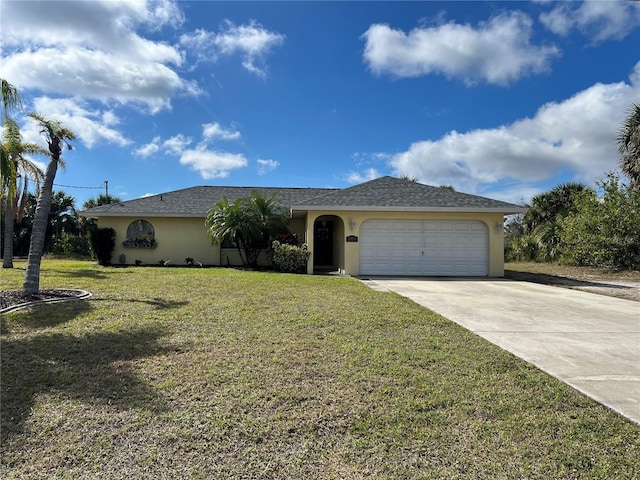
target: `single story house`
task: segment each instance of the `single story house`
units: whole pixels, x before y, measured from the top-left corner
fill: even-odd
[[[83,216],[97,219],[99,227],[112,227],[116,232],[116,246],[112,259],[113,263],[132,264],[136,263],[155,264],[162,260],[182,265],[188,257],[204,265],[240,265],[236,249],[228,245],[212,245],[204,221],[206,213],[224,196],[231,201],[249,196],[255,189],[269,196],[275,194],[279,202],[290,209],[290,230],[306,243],[311,253],[308,265],[308,273],[331,270],[350,275],[481,276],[499,277],[504,275],[503,236],[504,215],[525,212],[525,207],[488,198],[458,192],[451,189],[426,185],[406,179],[385,176],[344,189],[199,186],[113,204],[98,206],[79,213]]]

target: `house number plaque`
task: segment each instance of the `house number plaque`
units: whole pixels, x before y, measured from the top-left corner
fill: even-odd
[[[354,235],[350,235],[346,237],[346,242],[358,242],[358,237]]]

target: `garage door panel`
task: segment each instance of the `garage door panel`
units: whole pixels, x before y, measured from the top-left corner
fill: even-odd
[[[488,233],[486,225],[479,221],[391,220],[364,221],[360,230],[360,274],[379,275],[487,276],[488,272]]]

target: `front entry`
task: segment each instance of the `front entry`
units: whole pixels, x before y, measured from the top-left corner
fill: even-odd
[[[327,270],[333,269],[333,221],[323,219],[321,220],[316,220],[314,224],[314,250],[313,257],[314,269]]]

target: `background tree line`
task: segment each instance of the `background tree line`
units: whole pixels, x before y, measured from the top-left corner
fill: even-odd
[[[94,221],[78,216],[75,198],[62,190],[52,192],[51,209],[48,215],[46,227],[43,253],[78,258],[90,258],[94,256],[90,246],[88,234],[90,229],[95,227]],[[20,208],[13,219],[13,257],[24,257],[28,255],[37,202],[37,193],[27,192]],[[115,196],[101,194],[84,202],[82,206],[82,210],[110,203],[117,203],[122,200]],[[2,234],[2,251],[5,252],[4,243],[7,239],[4,234],[9,216],[3,215],[1,224]]]
[[[526,214],[512,217],[505,226],[505,260],[510,261],[528,261],[551,262],[558,261],[581,266],[597,266],[617,268],[640,268],[640,104],[633,104],[617,138],[620,157],[620,169],[626,180],[621,179],[615,172],[611,172],[593,188],[581,183],[567,183],[559,185],[546,192],[534,196]]]

